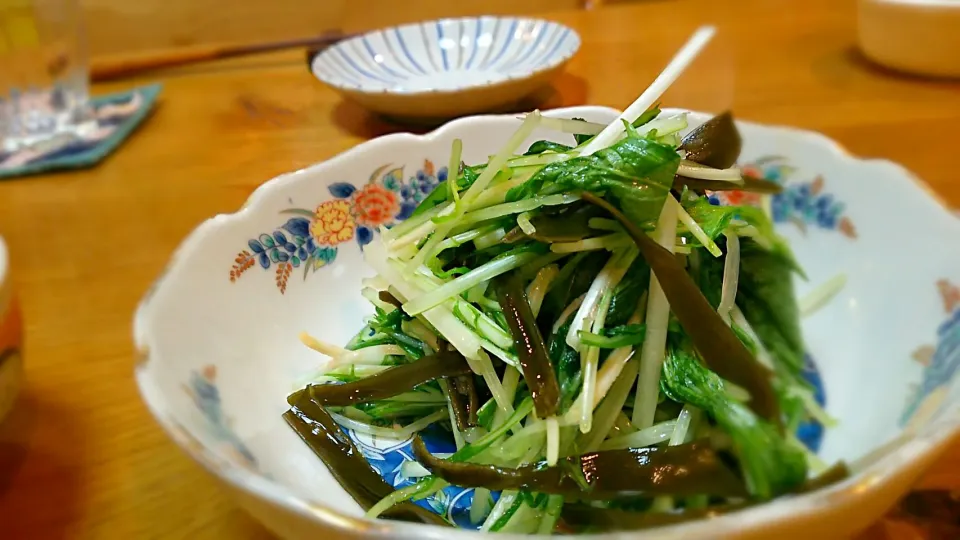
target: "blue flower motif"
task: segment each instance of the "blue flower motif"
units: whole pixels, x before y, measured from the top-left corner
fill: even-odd
[[[933,356],[924,376],[924,385],[931,389],[949,382],[960,366],[960,309],[958,309],[937,329],[938,342]]]
[[[833,201],[833,197],[828,194],[823,194],[815,199],[815,204],[818,210],[822,210],[829,209],[832,205]]]
[[[818,369],[811,355],[805,353],[804,360],[804,369],[802,373],[803,378],[812,386],[815,400],[821,407],[825,407],[826,403],[826,398],[822,378]],[[797,430],[797,438],[807,446],[812,451],[816,453],[821,446],[824,433],[824,426],[815,420],[812,419],[801,424]]]
[[[437,178],[439,182],[443,182],[447,181],[448,175],[448,168],[446,167],[441,167],[437,173]]]
[[[794,208],[799,211],[804,211],[808,204],[810,195],[809,190],[809,186],[805,185],[800,185],[794,190],[792,190],[793,202]]]
[[[400,179],[391,172],[383,177],[382,181],[382,185],[386,188],[393,191],[397,191],[402,189],[402,185]]]
[[[405,201],[401,203],[400,211],[394,219],[401,221],[408,219],[416,209],[417,203],[413,201]]]
[[[816,217],[816,222],[820,227],[831,230],[836,228],[839,216],[839,212],[837,212],[835,206],[821,210]]]
[[[257,461],[241,439],[235,434],[229,425],[229,421],[223,410],[220,394],[215,382],[216,366],[211,365],[206,367],[201,371],[192,371],[187,385],[182,386],[190,396],[201,413],[207,420],[212,428],[210,434],[218,440],[227,443],[249,465],[255,466]]]
[[[317,247],[313,253],[316,267],[323,266],[331,263],[335,260],[337,253],[337,247]]]
[[[771,205],[774,222],[782,222],[787,220],[789,216],[789,211],[790,207],[789,203],[784,196],[778,194],[773,197],[771,201]]]
[[[356,191],[356,187],[352,184],[344,182],[340,182],[331,184],[328,189],[333,196],[337,198],[344,199],[348,198]]]
[[[357,241],[361,248],[369,243],[373,240],[374,232],[371,228],[363,225],[359,225],[356,230],[355,234]]]
[[[310,237],[309,227],[310,225],[310,220],[300,217],[289,219],[282,227],[282,228],[295,236],[306,238]]]
[[[194,396],[194,400],[201,412],[212,422],[216,424],[222,424],[224,420],[221,407],[221,400],[218,388],[210,381],[198,372],[195,371],[191,373],[190,384]]]

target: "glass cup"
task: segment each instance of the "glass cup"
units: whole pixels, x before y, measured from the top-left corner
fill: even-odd
[[[31,146],[61,134],[75,134],[89,124],[87,55],[79,0],[0,0],[0,135],[3,151],[11,152]]]

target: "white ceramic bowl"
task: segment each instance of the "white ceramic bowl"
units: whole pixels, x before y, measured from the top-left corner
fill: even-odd
[[[360,279],[373,273],[362,263],[361,246],[375,234],[374,226],[402,217],[446,174],[434,164],[446,162],[452,139],[462,138],[467,163],[483,161],[518,127],[513,115],[461,118],[426,136],[399,134],[372,140],[326,162],[275,179],[259,187],[239,213],[214,217],[196,229],[175,253],[167,271],[137,310],[133,331],[141,359],[135,373],[144,399],[160,424],[183,449],[220,478],[245,508],[286,538],[319,538],[333,530],[371,536],[424,540],[474,539],[476,533],[386,521],[367,521],[321,463],[280,418],[295,380],[317,368],[322,359],[299,343],[297,334],[304,329],[331,343],[346,342],[370,311],[360,292]],[[824,437],[820,454],[826,461],[848,460],[858,474],[821,492],[785,498],[722,518],[659,529],[650,538],[843,538],[883,514],[936,457],[957,429],[960,405],[958,377],[960,325],[960,251],[954,248],[960,225],[906,170],[890,162],[856,159],[824,136],[792,129],[740,123],[744,139],[743,165],[786,185],[773,206],[779,229],[791,242],[811,281],[798,283],[800,294],[843,271],[849,282],[834,301],[804,321],[806,342],[824,383],[827,410],[841,422]],[[360,440],[362,450],[376,467],[397,463],[408,442]],[[608,123],[617,113],[608,108],[578,107],[548,113]],[[557,134],[539,130],[527,142]],[[694,126],[708,115],[692,114]],[[457,501],[438,502],[445,509]],[[300,242],[313,253],[300,252]],[[633,537],[625,533],[604,538]]]
[[[322,81],[349,98],[374,111],[398,117],[436,119],[489,111],[514,103],[547,83],[578,50],[581,40],[575,31],[557,23],[536,19],[497,17],[442,19],[375,31],[343,41],[319,54],[312,61],[312,71]]]
[[[921,75],[943,77],[960,77],[960,0],[858,0],[858,38],[861,49],[871,59],[890,68]]]

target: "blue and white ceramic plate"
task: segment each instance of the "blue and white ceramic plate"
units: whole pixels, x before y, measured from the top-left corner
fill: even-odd
[[[312,62],[312,71],[322,81],[348,97],[375,111],[396,116],[441,118],[491,110],[517,101],[547,83],[577,51],[580,45],[579,35],[569,27],[545,20],[505,17],[481,17],[475,18],[446,19],[405,25],[371,32],[339,43],[316,56]]]

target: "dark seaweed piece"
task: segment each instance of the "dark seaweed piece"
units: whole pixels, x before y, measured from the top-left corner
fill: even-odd
[[[525,489],[540,493],[556,494],[587,499],[609,499],[619,497],[652,496],[660,495],[685,496],[705,494],[726,497],[746,497],[747,492],[742,481],[707,444],[697,443],[660,448],[655,447],[605,451],[563,458],[552,468],[544,462],[513,468],[461,462],[437,458],[428,452],[420,436],[414,439],[413,448],[416,459],[432,473],[455,485],[463,487],[483,487],[493,491],[509,489]]]
[[[746,389],[751,394],[750,405],[757,414],[780,427],[781,423],[779,405],[771,383],[772,373],[759,363],[711,306],[683,266],[674,255],[655,242],[610,203],[588,192],[582,192],[581,198],[606,210],[618,220],[635,242],[641,254],[655,274],[670,304],[671,309],[709,367],[722,377]]]
[[[290,410],[283,414],[283,418],[300,437],[324,463],[341,486],[366,510],[394,491],[381,477],[366,460],[360,451],[323,408],[304,395]],[[447,522],[439,516],[410,502],[403,502],[384,512],[383,517],[398,520],[450,526]]]
[[[551,213],[541,212],[531,219],[531,223],[536,231],[530,234],[524,233],[519,227],[515,227],[507,233],[503,240],[508,243],[513,243],[529,237],[539,241],[548,243],[559,242],[571,242],[598,235],[598,231],[589,227],[589,220],[602,214],[596,207],[587,205],[561,213]]]
[[[682,139],[680,148],[687,152],[686,159],[703,165],[720,169],[724,169],[734,166],[739,156],[742,145],[742,140],[734,122],[732,114],[728,111],[718,115],[699,126]]]
[[[531,223],[536,229],[534,233],[528,236],[543,242],[571,242],[597,235],[598,231],[589,227],[589,220],[603,214],[594,207],[590,206],[583,206],[574,211],[557,214],[539,214],[531,219]]]
[[[379,299],[384,302],[392,305],[398,308],[402,307],[402,303],[390,293],[386,291],[380,291],[378,295]]]
[[[845,462],[840,461],[825,470],[815,477],[808,480],[801,485],[796,491],[798,493],[805,493],[821,489],[842,481],[850,477],[852,473],[848,466]]]
[[[305,389],[290,395],[287,402],[292,405],[298,402],[305,393],[322,405],[327,406],[346,406],[389,398],[410,390],[421,384],[442,377],[455,377],[472,373],[463,356],[454,351],[444,351],[427,356],[408,364],[399,365],[365,378],[350,383],[338,384],[308,385]]]
[[[464,375],[448,379],[448,392],[454,414],[454,418],[458,429],[462,431],[478,425],[479,396],[473,378],[469,375]]]
[[[687,508],[674,513],[632,511],[619,508],[601,508],[581,503],[569,503],[564,506],[561,516],[563,529],[573,533],[580,533],[625,530],[636,530],[711,518],[745,509],[758,503],[760,501],[744,501],[740,502],[712,505],[705,508]],[[839,463],[802,485],[796,492],[805,492],[820,488],[846,478],[849,472],[844,464]]]
[[[564,526],[574,532],[580,533],[625,530],[636,530],[710,518],[744,509],[756,503],[748,502],[738,502],[693,509],[685,509],[678,512],[639,512],[614,508],[599,508],[584,504],[564,504],[561,516]]]
[[[543,338],[537,325],[536,318],[532,312],[519,273],[513,272],[497,279],[495,283],[499,303],[513,339],[524,379],[529,386],[538,418],[547,418],[556,414],[560,405],[560,389]]]
[[[681,192],[685,186],[697,192],[708,191],[739,191],[770,194],[776,194],[782,192],[784,186],[768,180],[742,175],[743,182],[739,183],[717,180],[707,180],[690,178],[679,175],[674,180],[673,188]]]

